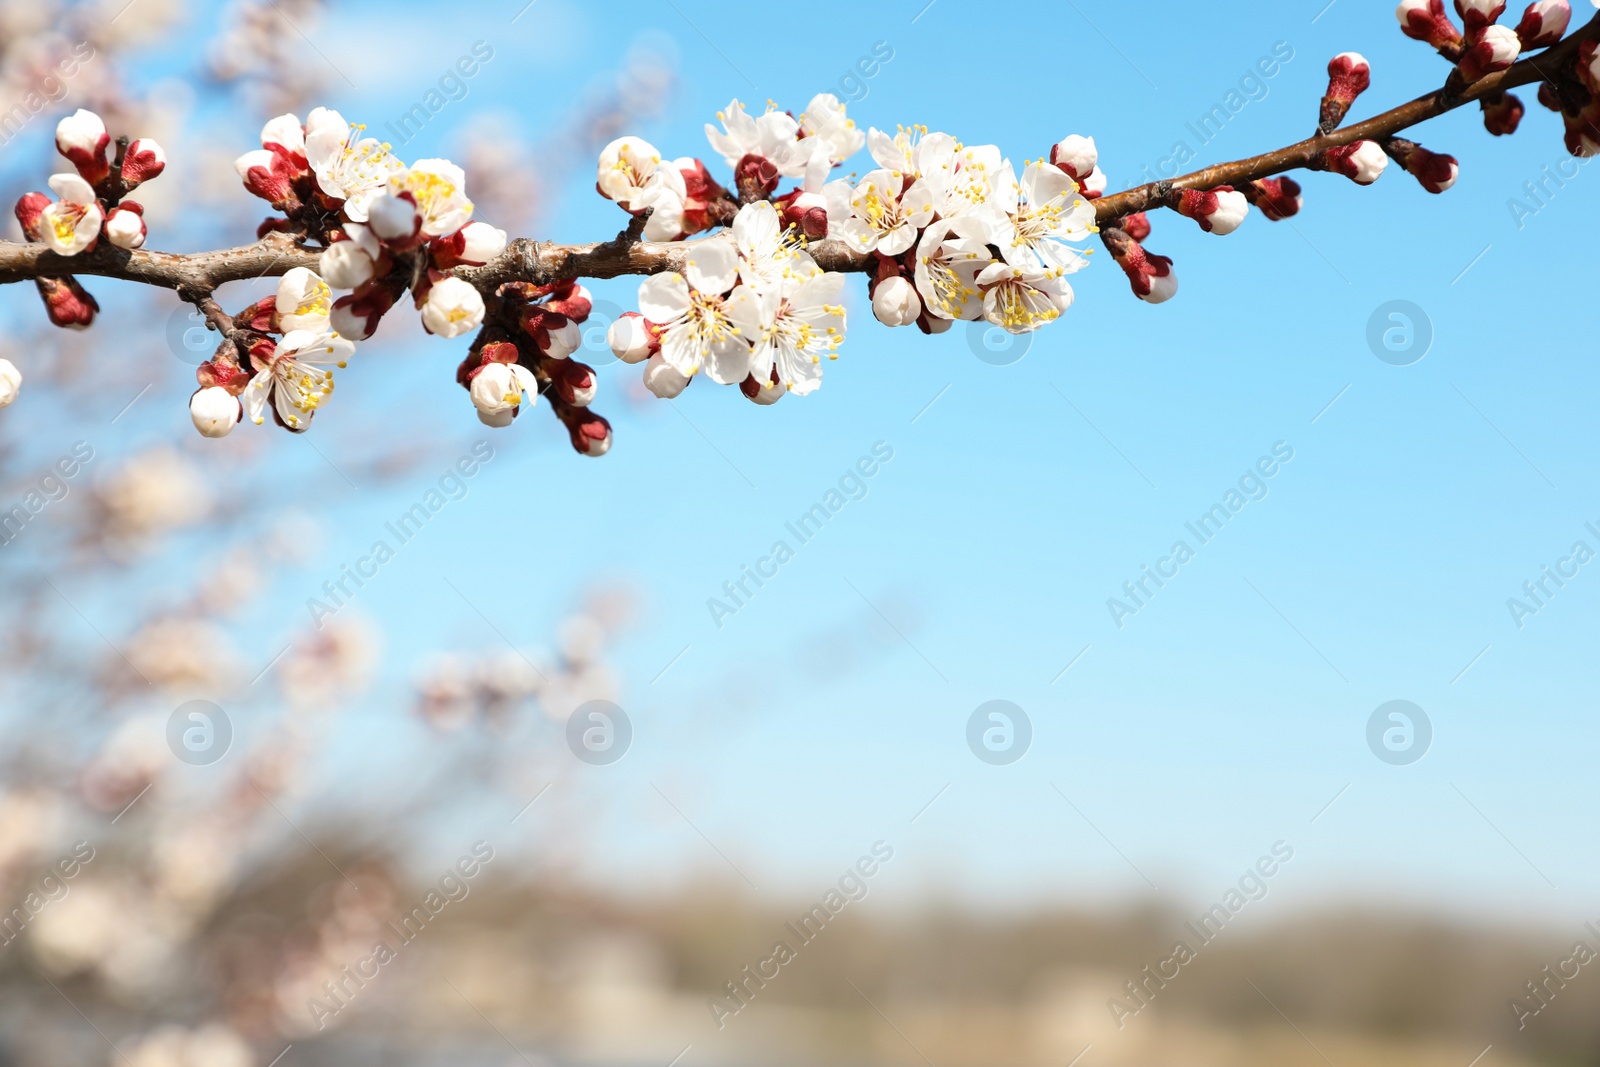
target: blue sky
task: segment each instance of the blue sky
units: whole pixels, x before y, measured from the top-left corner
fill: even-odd
[[[850,338],[817,394],[765,409],[699,381],[675,405],[626,403],[634,369],[603,367],[600,409],[616,424],[616,448],[601,461],[578,460],[543,411],[490,438],[500,455],[361,599],[389,627],[383,682],[329,757],[329,774],[350,775],[360,752],[418,753],[418,730],[399,720],[411,661],[423,649],[500,641],[443,579],[454,581],[518,645],[537,647],[583,586],[599,575],[636,581],[649,610],[617,655],[637,739],[628,757],[551,794],[547,819],[598,815],[585,869],[618,892],[736,868],[765,895],[818,892],[878,837],[897,846],[894,875],[873,885],[890,900],[956,895],[995,904],[1129,900],[1152,889],[1188,902],[1213,899],[1277,839],[1293,843],[1297,859],[1272,890],[1284,910],[1347,897],[1573,925],[1587,918],[1600,876],[1581,842],[1597,811],[1594,638],[1600,564],[1590,564],[1519,630],[1505,602],[1582,539],[1600,551],[1594,401],[1600,391],[1589,315],[1596,222],[1587,168],[1520,225],[1508,203],[1564,155],[1559,122],[1524,93],[1531,110],[1515,138],[1491,139],[1471,108],[1426,125],[1417,139],[1462,161],[1457,188],[1433,198],[1396,167],[1369,190],[1332,176],[1306,176],[1306,210],[1289,224],[1253,216],[1227,239],[1158,213],[1149,248],[1175,258],[1183,289],[1160,308],[1139,304],[1105,253],[1074,280],[1078,303],[1009,366],[978,359],[983,337],[961,327],[937,339],[879,327],[855,291]],[[1437,86],[1445,67],[1398,31],[1386,4],[1244,3],[1214,6],[1010,4],[1000,19],[954,3],[808,4],[781,25],[737,3],[587,4],[514,0],[462,9],[441,25],[436,7],[351,5],[317,36],[338,67],[326,103],[375,125],[403,111],[477,39],[497,54],[406,153],[450,154],[461,123],[492,113],[526,136],[549,129],[637,38],[671,42],[682,78],[665,114],[637,129],[669,155],[710,155],[700,126],[732,97],[799,110],[885,41],[893,51],[850,110],[861,126],[917,122],[1033,159],[1068,132],[1094,134],[1114,190],[1187,143],[1200,165],[1287,144],[1312,130],[1329,56],[1359,49],[1375,67],[1358,118]],[[355,428],[378,418],[424,422],[454,441],[432,466],[441,471],[480,434],[451,377],[458,351],[386,326],[318,422],[314,442],[334,464],[361,451]],[[322,559],[276,585],[268,622],[278,632],[304,625],[304,599],[428,487],[427,483],[360,492],[332,480],[310,505],[332,528]],[[880,441],[894,457],[738,614],[717,626],[705,604]],[[1120,629],[1105,603],[1188,534],[1184,529],[1281,442],[1294,450],[1267,487]],[[1033,720],[1033,748],[1012,766],[984,765],[965,746],[967,716],[996,697],[1017,702]],[[1366,748],[1367,717],[1392,698],[1425,708],[1435,737],[1420,763],[1390,767]],[[1434,338],[1424,359],[1405,367],[1380,361],[1366,342],[1373,313],[1397,299],[1423,308]],[[590,241],[613,233],[622,216],[577,173],[537,237]],[[1277,47],[1293,54],[1206,146],[1188,129]],[[634,282],[595,284],[598,296],[631,307]],[[176,421],[189,386],[174,380],[161,402]],[[261,115],[231,122],[243,152]]]

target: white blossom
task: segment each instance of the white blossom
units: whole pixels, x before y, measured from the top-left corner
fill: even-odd
[[[795,178],[803,176],[811,151],[797,139],[799,125],[793,117],[772,108],[758,118],[752,118],[739,100],[735,99],[716,116],[724,125],[724,131],[719,131],[711,124],[706,124],[705,129],[709,141],[730,167],[737,168],[746,155],[761,157],[770,161],[781,176]]]
[[[476,329],[482,324],[486,309],[481,295],[476,288],[464,280],[451,276],[436,283],[430,288],[421,313],[424,326],[431,333],[448,338],[456,337]]]
[[[284,336],[247,386],[242,399],[246,413],[258,425],[263,423],[266,406],[270,400],[281,419],[291,431],[302,432],[307,429],[315,412],[333,391],[333,375],[328,366],[343,367],[355,348],[354,343],[328,330],[293,330]]]
[[[484,365],[471,380],[470,393],[473,404],[481,414],[497,418],[509,413],[515,414],[525,395],[530,406],[535,403],[538,395],[538,381],[533,373],[519,364],[491,362]],[[488,425],[505,425],[495,422]]]
[[[227,436],[241,420],[243,412],[240,400],[220,385],[200,389],[191,397],[190,410],[192,421],[202,436],[209,438],[219,438]]]
[[[737,281],[739,257],[733,246],[723,239],[697,241],[688,256],[684,275],[675,272],[654,275],[640,284],[639,308],[644,317],[662,328],[660,356],[684,377],[692,376],[704,367],[711,378],[720,384],[737,384],[750,373],[751,341],[729,317],[726,296]]]
[[[344,213],[351,221],[366,222],[368,205],[389,187],[391,179],[404,172],[405,166],[390,153],[390,146],[373,138],[357,138],[366,127],[349,125],[338,111],[318,107],[308,115],[305,130],[305,149],[308,162],[323,193],[345,201]]]
[[[1094,232],[1095,211],[1092,204],[1080,197],[1078,185],[1057,167],[1038,161],[1028,164],[1019,182],[1009,164],[1005,166],[995,192],[996,204],[1002,214],[997,216],[995,241],[1007,263],[1033,270],[1059,269],[1070,274],[1087,265],[1087,258],[1067,242],[1083,241]]]
[[[916,322],[922,311],[922,305],[914,285],[904,277],[894,276],[878,283],[872,298],[873,315],[886,326],[895,327],[909,326]]]
[[[104,214],[89,183],[75,173],[60,173],[49,178],[49,185],[59,198],[41,211],[39,228],[42,241],[53,251],[64,256],[75,255],[92,247],[98,238]]]
[[[915,244],[919,230],[931,223],[934,213],[933,196],[927,184],[919,180],[912,181],[885,168],[866,174],[854,190],[850,203],[852,214],[838,229],[839,236],[856,251],[865,253],[875,251],[890,257],[902,254]]]

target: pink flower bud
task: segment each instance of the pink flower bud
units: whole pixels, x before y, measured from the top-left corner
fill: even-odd
[[[1150,254],[1124,231],[1117,229],[1108,229],[1102,232],[1102,240],[1128,277],[1134,293],[1138,298],[1152,304],[1163,303],[1177,293],[1178,283],[1169,257]]]
[[[578,407],[588,407],[595,397],[598,389],[597,378],[592,368],[575,360],[565,359],[548,365],[553,388],[557,396],[565,402]]]
[[[1455,0],[1455,6],[1464,23],[1468,34],[1471,35],[1496,22],[1507,6],[1506,0]]]
[[[141,138],[135,140],[130,144],[124,157],[121,173],[122,181],[127,188],[131,189],[160,175],[165,168],[166,160],[164,151],[154,139]]]
[[[125,201],[120,205],[111,211],[107,217],[103,226],[105,237],[116,247],[128,250],[136,249],[142,246],[147,236],[147,230],[140,205],[130,201]]]
[[[1496,136],[1503,136],[1515,133],[1525,113],[1524,105],[1516,95],[1501,91],[1487,94],[1479,99],[1486,131]]]
[[[369,285],[366,289],[341,297],[335,301],[330,311],[329,325],[340,335],[355,341],[365,340],[374,335],[383,316],[394,305],[395,297],[381,285]]]
[[[615,356],[624,363],[635,364],[642,362],[659,351],[659,341],[646,320],[637,312],[626,312],[609,326],[607,340]]]
[[[1538,0],[1528,6],[1516,30],[1523,52],[1554,45],[1564,36],[1570,23],[1571,9],[1568,0]]]
[[[60,154],[72,162],[83,179],[91,185],[97,185],[110,174],[110,161],[108,157],[109,135],[103,122],[95,113],[80,109],[59,122],[56,132],[56,145]]]
[[[40,221],[43,211],[53,202],[49,196],[41,192],[30,192],[20,197],[16,205],[15,213],[27,241],[36,243],[40,238]]]
[[[1411,141],[1396,137],[1389,140],[1386,146],[1387,153],[1412,174],[1428,192],[1438,194],[1444,192],[1455,184],[1459,171],[1458,161],[1452,156],[1434,153]]]
[[[1402,0],[1395,11],[1405,35],[1429,44],[1452,59],[1458,58],[1463,42],[1462,34],[1444,10],[1444,0]]]
[[[1097,165],[1085,180],[1080,183],[1084,199],[1093,200],[1100,198],[1105,192],[1108,186],[1108,179],[1104,172]]]
[[[1367,60],[1359,53],[1346,52],[1335,56],[1328,66],[1329,86],[1321,104],[1320,129],[1324,134],[1330,133],[1342,123],[1355,99],[1371,86],[1371,68]]]
[[[1269,221],[1279,221],[1297,215],[1303,205],[1302,187],[1291,177],[1282,177],[1255,181],[1245,187],[1245,194]]]
[[[1471,40],[1458,65],[1458,70],[1469,85],[1492,73],[1508,69],[1516,60],[1520,53],[1521,43],[1516,33],[1507,27],[1496,24],[1487,26]]]
[[[1147,214],[1143,211],[1125,216],[1119,225],[1134,241],[1144,241],[1153,230]]]
[[[99,310],[97,301],[70,275],[59,278],[36,278],[37,288],[45,304],[50,321],[56,326],[69,329],[82,330],[90,326]]]
[[[578,413],[572,416],[570,421],[563,419],[567,424],[571,443],[576,451],[581,455],[596,458],[608,452],[614,440],[609,422],[601,416],[580,408]]]
[[[1098,152],[1093,138],[1073,134],[1052,147],[1050,161],[1081,186],[1095,170],[1098,162]]]
[[[1249,203],[1246,197],[1229,186],[1220,186],[1208,191],[1184,190],[1177,194],[1175,206],[1179,213],[1196,220],[1204,231],[1226,236],[1236,230],[1248,214]]]
[[[276,210],[285,211],[299,206],[299,200],[293,190],[291,165],[283,155],[266,149],[260,149],[243,154],[235,160],[235,168],[247,190],[270,203]]]
[[[1381,147],[1371,140],[1361,140],[1352,144],[1329,149],[1322,153],[1317,162],[1321,169],[1341,174],[1361,185],[1369,185],[1376,181],[1387,166],[1388,159]]]
[[[759,381],[753,374],[747,376],[740,384],[740,391],[746,398],[761,406],[769,406],[776,403],[788,392],[778,380],[776,367],[770,377],[766,382]]]

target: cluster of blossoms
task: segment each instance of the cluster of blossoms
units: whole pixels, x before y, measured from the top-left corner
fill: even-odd
[[[604,274],[652,271],[638,290],[638,308],[611,324],[606,337],[618,360],[642,366],[647,390],[670,400],[700,373],[762,405],[815,390],[846,337],[845,273],[864,273],[873,314],[882,323],[938,335],[958,321],[984,321],[1018,335],[1056,321],[1075,299],[1067,278],[1090,263],[1084,243],[1097,234],[1142,301],[1161,304],[1178,292],[1172,259],[1146,250],[1152,222],[1144,211],[1113,210],[1124,201],[1171,209],[1215,236],[1231,234],[1256,207],[1270,222],[1291,218],[1304,206],[1300,183],[1282,175],[1205,188],[1167,181],[1110,198],[1094,138],[1073,134],[1018,168],[996,145],[970,145],[922,126],[860,130],[835,95],[824,93],[796,116],[772,106],[754,116],[736,98],[704,129],[732,174],[724,186],[698,157],[668,159],[639,136],[618,136],[599,152],[596,187],[631,217],[618,239],[585,250]],[[320,253],[315,270],[295,265],[275,293],[236,316],[225,315],[206,294],[187,293],[224,337],[214,357],[200,367],[190,413],[202,435],[223,437],[245,416],[303,432],[333,389],[333,373],[408,292],[427,332],[453,339],[477,331],[457,375],[484,424],[504,428],[543,394],[580,455],[602,456],[613,442],[610,424],[589,409],[598,388],[594,369],[574,359],[594,301],[575,279],[582,262],[548,263],[523,241],[511,257],[505,232],[474,218],[462,169],[444,158],[406,163],[335,110],[274,118],[235,167],[246,188],[277,210],[257,231]],[[90,254],[101,237],[122,250],[138,249],[146,237],[142,210],[124,195],[161,171],[165,159],[154,142],[120,140],[114,160],[101,119],[81,110],[58,128],[57,145],[78,171],[50,179],[59,199],[31,192],[16,207],[27,236],[65,257]],[[1500,23],[1505,0],[1454,0],[1459,26],[1440,0],[1401,0],[1396,12],[1404,34],[1429,44],[1454,66],[1440,99],[1471,93],[1493,135],[1514,133],[1526,109],[1493,81],[1522,55],[1560,43],[1572,19],[1568,0],[1534,0],[1513,29]],[[1435,195],[1453,187],[1459,161],[1396,135],[1329,144],[1372,78],[1371,64],[1356,52],[1334,56],[1314,138],[1284,162],[1372,185],[1393,160]],[[1568,149],[1579,155],[1600,154],[1600,52],[1585,38],[1571,61],[1544,75],[1538,99],[1565,117]],[[38,280],[53,322],[82,328],[94,317],[95,302],[66,274]],[[865,148],[875,165],[861,176],[830,180],[831,173]],[[0,408],[14,400],[21,374],[0,359]]]
[[[1443,0],[1402,0],[1396,11],[1405,35],[1429,44],[1456,68],[1451,77],[1451,88],[1462,88],[1511,67],[1522,55],[1557,44],[1566,33],[1572,16],[1568,0],[1538,0],[1528,5],[1515,29],[1498,22],[1508,8],[1504,0],[1454,0],[1460,26],[1446,13]],[[1596,42],[1583,41],[1575,62],[1554,70],[1540,70],[1539,103],[1564,117],[1566,147],[1574,156],[1587,157],[1600,153],[1600,63],[1596,59]],[[1495,136],[1511,135],[1518,128],[1527,110],[1518,96],[1496,89],[1479,97],[1485,128]],[[1425,150],[1418,156],[1410,142],[1398,141],[1401,151],[1389,153],[1432,191],[1446,172],[1446,166]],[[1455,160],[1450,160],[1450,177],[1453,182]]]
[[[637,136],[618,138],[599,154],[597,189],[635,217],[634,231],[647,239],[677,242],[720,225],[730,225],[731,237],[697,241],[684,250],[682,271],[651,277],[639,287],[639,309],[612,325],[608,339],[619,360],[645,363],[645,385],[658,396],[673,398],[702,370],[717,384],[736,385],[756,403],[773,403],[786,392],[809,393],[820,384],[822,357],[835,358],[846,331],[842,273],[823,269],[809,251],[811,243],[831,238],[840,245],[830,256],[848,269],[866,272],[874,316],[889,327],[915,325],[927,334],[942,333],[959,320],[986,320],[1013,333],[1031,332],[1058,318],[1074,299],[1065,277],[1087,265],[1087,256],[1074,246],[1096,232],[1093,200],[1107,188],[1092,138],[1071,136],[1053,148],[1049,159],[1026,162],[1021,175],[996,145],[970,146],[922,127],[860,131],[832,94],[818,94],[798,118],[772,107],[756,118],[736,99],[706,129],[708,141],[733,171],[732,194],[714,180],[701,160],[687,157],[665,162],[655,147]],[[827,180],[829,173],[865,147],[877,166],[857,180]],[[784,177],[798,185],[779,195]]]
[[[103,239],[119,249],[130,250],[142,247],[147,234],[142,205],[125,197],[137,187],[161,174],[167,162],[162,147],[150,138],[118,139],[113,154],[111,137],[100,116],[81,108],[58,123],[55,142],[58,151],[75,169],[54,175],[47,180],[56,197],[40,192],[28,192],[15,203],[15,214],[28,243],[41,243],[59,256],[68,257],[92,253]],[[36,279],[51,323],[62,328],[86,329],[93,321],[99,305],[71,274]],[[15,397],[15,383],[0,390],[0,407]]]

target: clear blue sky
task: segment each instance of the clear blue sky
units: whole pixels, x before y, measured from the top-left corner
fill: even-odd
[[[1156,886],[1187,901],[1214,898],[1278,838],[1294,844],[1297,859],[1272,888],[1283,909],[1349,896],[1575,924],[1592,915],[1600,877],[1586,843],[1597,811],[1595,696],[1600,564],[1591,564],[1519,631],[1505,602],[1600,524],[1593,295],[1596,178],[1586,170],[1520,227],[1507,204],[1543,166],[1564,160],[1559,121],[1522,93],[1531,111],[1514,139],[1489,138],[1472,108],[1423,127],[1419,140],[1462,160],[1459,186],[1434,198],[1396,167],[1370,190],[1327,175],[1306,177],[1307,208],[1290,224],[1253,216],[1227,239],[1163,213],[1148,246],[1176,259],[1183,290],[1163,307],[1139,305],[1105,253],[1074,280],[1078,303],[1011,366],[980,361],[964,328],[935,339],[878,326],[855,291],[850,338],[818,394],[762,409],[700,381],[675,406],[624,402],[635,369],[605,367],[598,407],[616,423],[616,448],[600,462],[575,458],[544,411],[491,438],[503,455],[361,597],[390,628],[381,691],[350,724],[331,768],[394,733],[413,656],[430,647],[499,641],[442,579],[454,580],[520,646],[537,647],[581,586],[598,574],[637,581],[649,610],[617,658],[637,736],[628,758],[547,799],[555,814],[603,810],[590,855],[593,875],[620,890],[701,872],[732,876],[707,837],[765,893],[817,893],[877,837],[898,848],[894,875],[874,884],[887,898],[953,894],[997,902],[1126,899]],[[548,127],[642,34],[671,39],[683,77],[666,115],[637,130],[670,155],[711,155],[700,126],[732,97],[799,110],[884,41],[894,50],[850,111],[862,126],[919,123],[1034,159],[1067,132],[1094,134],[1114,190],[1186,142],[1203,164],[1278,146],[1311,132],[1331,55],[1359,49],[1375,69],[1357,117],[1435,87],[1446,68],[1398,31],[1387,5],[1249,2],[1227,6],[1010,4],[998,19],[952,1],[802,5],[781,24],[738,3],[588,3],[508,0],[461,10],[361,4],[334,18],[321,47],[341,68],[326,102],[375,126],[405,109],[478,38],[497,56],[407,153],[450,154],[461,123],[485,112],[510,112],[524,135]],[[349,430],[378,416],[437,424],[470,441],[474,415],[451,381],[456,347],[378,337],[318,421],[314,441],[334,463],[361,449]],[[331,480],[314,506],[335,528],[321,561],[276,588],[271,627],[288,633],[304,619],[304,599],[427,485],[360,494]],[[895,457],[720,630],[705,603],[770,545],[880,440]],[[1159,558],[1278,441],[1295,458],[1121,630],[1105,603]],[[1032,751],[1007,768],[982,764],[965,748],[966,717],[995,697],[1018,702],[1034,722]],[[1377,705],[1399,697],[1426,709],[1435,738],[1421,763],[1389,767],[1367,750],[1365,724]],[[1381,362],[1366,343],[1369,318],[1391,300],[1413,301],[1432,320],[1432,350],[1410,367]],[[577,173],[539,237],[585,241],[613,233],[622,216]],[[1294,53],[1207,146],[1188,128],[1281,43]],[[603,297],[631,307],[634,282],[596,285]],[[176,422],[185,385],[163,400]],[[229,134],[246,150],[254,118]]]

